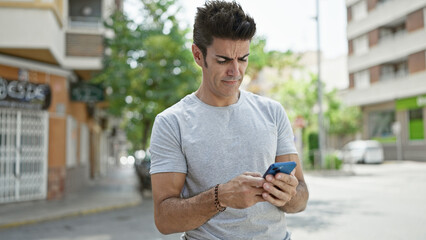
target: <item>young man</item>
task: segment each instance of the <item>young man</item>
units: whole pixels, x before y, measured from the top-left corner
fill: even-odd
[[[195,61],[202,69],[203,78],[199,89],[157,116],[152,132],[150,149],[152,157],[151,173],[154,206],[155,224],[162,234],[185,232],[182,239],[291,239],[286,227],[285,214],[303,211],[307,204],[308,193],[299,159],[294,144],[291,126],[284,110],[280,104],[274,101],[239,89],[248,63],[250,42],[256,31],[255,21],[244,13],[240,5],[234,2],[212,1],[206,3],[204,7],[198,9],[194,26],[194,42],[192,50]],[[268,175],[265,180],[261,175],[272,162],[295,161],[297,165],[295,172],[289,175],[280,173],[274,176]]]

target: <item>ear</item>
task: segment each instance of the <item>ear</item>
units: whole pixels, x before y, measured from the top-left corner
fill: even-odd
[[[194,44],[192,44],[192,52],[194,59],[199,66],[202,67],[203,67],[203,55],[200,49]]]

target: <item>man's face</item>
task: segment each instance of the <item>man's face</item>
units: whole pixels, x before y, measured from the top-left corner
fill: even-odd
[[[217,106],[225,106],[236,102],[239,95],[239,87],[242,82],[244,74],[248,64],[248,61],[250,42],[249,40],[234,40],[214,38],[212,45],[207,48],[207,54],[204,61],[201,53],[197,58],[196,49],[200,50],[195,46],[194,56],[198,65],[202,66],[203,76],[203,81],[199,90],[203,99],[202,100],[209,104]]]

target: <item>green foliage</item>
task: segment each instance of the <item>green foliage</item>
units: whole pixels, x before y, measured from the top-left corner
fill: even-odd
[[[250,46],[250,53],[249,62],[248,66],[246,70],[246,75],[250,76],[252,79],[256,79],[260,71],[265,67],[272,67],[281,70],[287,67],[296,67],[298,63],[298,57],[290,51],[285,52],[275,51],[269,51],[265,48],[267,40],[264,36],[255,36],[252,40]]]
[[[296,80],[292,78],[289,79],[284,82],[276,83],[275,87],[271,90],[271,97],[275,99],[280,102],[284,106],[291,121],[293,121],[298,115],[304,118],[307,126],[311,126],[315,124],[317,120],[315,115],[313,113],[313,109],[317,101],[317,97],[316,80],[315,76],[311,75],[311,79],[308,81],[302,79],[300,80]]]
[[[144,7],[141,11],[143,23],[139,24],[128,18],[121,12],[117,11],[105,23],[106,28],[113,33],[113,37],[106,39],[105,46],[104,69],[93,81],[103,84],[107,90],[107,100],[109,104],[109,113],[123,118],[123,126],[126,131],[128,139],[132,144],[134,149],[146,149],[154,119],[156,115],[179,100],[186,95],[196,90],[200,80],[200,71],[193,60],[186,35],[189,33],[190,29],[181,29],[175,15],[179,10],[175,0],[154,1],[148,0],[141,0]]]
[[[314,132],[312,132],[308,134],[308,158],[310,166],[314,166],[315,150],[318,150],[319,148],[319,146],[318,133]]]
[[[290,119],[292,122],[296,116],[301,116],[305,119],[308,130],[313,131],[317,131],[318,127],[318,118],[317,114],[314,114],[318,99],[317,82],[317,76],[311,74],[309,80],[291,78],[283,82],[277,83],[271,92],[271,97],[282,103],[285,108]],[[361,114],[359,108],[355,107],[348,107],[344,106],[337,96],[337,90],[330,91],[325,91],[324,90],[323,99],[323,108],[325,121],[328,134],[343,135],[356,133],[361,128]],[[323,83],[322,88],[325,90],[325,86]]]
[[[262,69],[263,67],[268,65],[269,61],[267,52],[265,52],[266,40],[266,38],[262,37],[256,37],[252,39],[250,46],[250,50],[249,63],[246,72],[247,75],[252,77],[252,78],[258,74]]]
[[[318,148],[317,136],[318,128],[318,119],[317,110],[318,95],[317,86],[318,80],[317,75],[309,74],[295,62],[292,71],[298,71],[302,77],[296,79],[291,76],[284,80],[277,81],[269,94],[273,98],[280,102],[285,108],[291,122],[298,116],[303,117],[307,126],[302,130],[304,142],[309,144],[304,145],[305,149],[304,154],[307,165],[314,166],[314,150]],[[323,94],[323,114],[326,134],[341,136],[354,134],[361,129],[361,114],[358,107],[347,107],[338,99],[337,90],[328,91],[324,83],[322,84]]]
[[[342,164],[342,160],[338,158],[336,154],[327,154],[325,157],[325,169],[333,169],[337,170],[341,168]]]
[[[328,127],[327,129],[329,134],[342,135],[353,134],[359,131],[361,127],[361,122],[362,122],[360,109],[357,107],[350,107],[344,106],[341,102],[337,97],[337,90],[333,90],[325,94],[324,97],[328,107],[324,114],[325,118],[328,122]]]

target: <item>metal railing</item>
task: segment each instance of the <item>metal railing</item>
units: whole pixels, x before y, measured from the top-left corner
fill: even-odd
[[[89,29],[99,29],[103,28],[103,22],[101,17],[92,17],[74,16],[69,16],[68,24],[69,28],[73,28],[82,29],[80,28]]]

